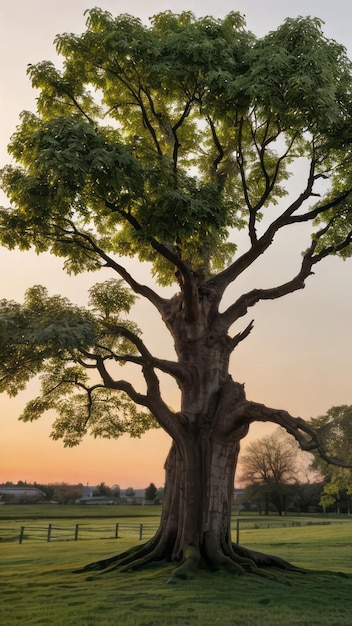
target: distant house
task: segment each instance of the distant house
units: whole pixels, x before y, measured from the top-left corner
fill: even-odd
[[[88,485],[82,487],[82,499],[85,499],[92,498],[94,492],[97,488],[93,486],[88,486]]]
[[[133,489],[133,495],[130,495],[128,489],[122,489],[121,492],[121,502],[125,504],[139,505],[143,505],[145,489]]]
[[[114,500],[110,497],[104,496],[95,496],[93,495],[97,488],[93,486],[82,486],[82,497],[76,499],[75,503],[78,504],[96,505],[107,504],[114,504]]]
[[[4,503],[37,502],[42,499],[46,497],[45,493],[39,489],[35,487],[0,487],[0,500]]]
[[[240,505],[242,502],[243,496],[245,489],[243,488],[234,488],[233,493],[233,504],[238,505]]]

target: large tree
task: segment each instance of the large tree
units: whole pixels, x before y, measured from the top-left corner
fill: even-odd
[[[24,303],[3,302],[1,312],[1,388],[15,395],[37,373],[42,376],[42,394],[26,406],[22,419],[31,421],[48,409],[57,411],[52,435],[73,446],[87,433],[112,437],[126,431],[137,435],[157,422],[174,440],[166,462],[166,486],[160,527],[155,537],[141,548],[91,565],[89,569],[138,567],[151,560],[166,559],[178,563],[177,576],[194,566],[257,571],[262,564],[286,565],[278,559],[246,550],[232,543],[230,525],[233,483],[240,443],[253,422],[272,422],[285,428],[305,450],[317,449],[327,459],[328,452],[319,439],[318,432],[302,419],[246,399],[244,387],[229,376],[229,357],[253,329],[253,321],[239,322],[260,301],[277,299],[303,288],[315,265],[330,255],[350,256],[352,248],[352,185],[351,152],[352,140],[351,65],[342,46],[324,37],[319,20],[307,18],[290,19],[261,40],[246,30],[242,16],[231,12],[224,20],[165,12],[154,17],[148,27],[128,14],[115,18],[97,8],[88,13],[86,32],[80,35],[65,34],[56,38],[57,51],[63,56],[62,70],[47,61],[28,68],[33,87],[39,90],[36,114],[25,112],[9,146],[14,163],[2,171],[2,184],[12,206],[1,211],[0,235],[3,246],[51,253],[64,259],[67,272],[110,271],[109,279],[91,289],[87,311],[37,286],[28,291]],[[259,264],[278,234],[294,225],[302,227],[302,256],[297,261],[297,270],[282,283],[269,274],[267,288],[243,289],[229,305],[223,294],[249,269]],[[157,356],[145,342],[137,326],[126,318],[136,295],[152,304],[174,341],[175,357]],[[128,256],[150,263],[156,282],[154,288],[140,283],[123,262]],[[171,408],[160,387],[160,373],[175,380],[180,392],[180,406]],[[306,165],[306,177],[295,197],[286,194],[285,183],[297,163]],[[121,376],[121,364],[141,369],[143,386]],[[173,296],[161,287],[175,284]]]

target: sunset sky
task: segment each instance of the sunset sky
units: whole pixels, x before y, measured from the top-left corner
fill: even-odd
[[[286,409],[293,415],[307,418],[325,413],[332,405],[352,404],[352,322],[352,260],[329,259],[317,266],[315,275],[308,280],[306,288],[279,301],[262,303],[250,312],[255,321],[255,327],[248,339],[240,345],[232,360],[231,371],[233,378],[245,384],[248,398],[273,407]],[[191,10],[198,16],[208,14],[223,18],[231,9],[246,14],[248,28],[260,37],[275,28],[287,17],[310,15],[324,19],[324,34],[345,45],[351,58],[352,3],[348,0],[267,0],[213,1],[207,0],[169,1],[105,0],[0,0],[0,167],[9,161],[6,148],[22,110],[35,110],[35,96],[26,73],[26,65],[46,59],[58,61],[53,41],[56,33],[84,31],[84,10],[97,5],[115,14],[130,13],[146,21],[150,15],[169,9],[175,12]],[[0,482],[22,480],[42,482],[61,481],[94,485],[102,481],[110,485],[145,487],[152,481],[159,487],[164,483],[163,465],[169,446],[169,438],[160,431],[149,432],[139,440],[124,437],[116,441],[96,440],[87,437],[79,447],[68,449],[49,438],[52,415],[45,416],[35,423],[25,425],[17,419],[24,405],[36,391],[33,385],[13,399],[0,394],[1,433],[0,438]],[[21,301],[26,289],[34,284],[44,284],[51,294],[61,293],[80,305],[86,303],[87,288],[111,275],[87,275],[71,278],[62,271],[62,261],[46,256],[7,251],[0,248],[0,297]],[[298,268],[300,253],[307,245],[302,229],[294,227],[287,236],[279,238],[265,260],[238,284],[240,288],[271,286],[291,277]],[[170,353],[172,344],[165,332],[157,325],[158,319],[148,306],[138,303],[135,320],[143,327],[145,341],[159,357]],[[129,267],[141,282],[151,282],[147,267],[129,261]],[[253,425],[248,439],[257,438],[270,430],[269,426]],[[172,405],[176,397],[173,387],[165,381],[164,385],[167,402]],[[300,171],[290,182],[290,192],[300,193]],[[227,302],[238,291],[238,285],[227,293]],[[0,204],[7,205],[6,198],[1,194]]]

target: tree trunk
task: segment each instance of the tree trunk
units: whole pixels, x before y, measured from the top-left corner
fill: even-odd
[[[216,436],[210,426],[202,431],[184,433],[177,443],[173,442],[165,464],[166,480],[164,500],[159,529],[154,537],[145,544],[114,557],[93,563],[78,571],[111,570],[118,569],[130,571],[140,568],[150,562],[163,561],[176,563],[176,567],[170,581],[187,578],[198,568],[205,568],[213,571],[221,568],[242,573],[246,571],[258,571],[260,566],[273,565],[287,569],[293,567],[281,559],[250,551],[232,542],[231,533],[231,509],[233,494],[234,477],[240,446],[240,439],[226,441],[220,436]]]
[[[167,484],[177,484],[178,492],[165,503],[161,524],[162,533],[170,531],[170,516],[173,521],[174,540],[172,551],[166,556],[173,561],[181,562],[190,554],[200,565],[214,569],[221,565],[232,550],[231,533],[231,508],[233,493],[234,475],[239,449],[239,442],[226,445],[217,441],[205,431],[195,442],[193,437],[183,440],[181,444],[173,444],[167,466]],[[170,490],[175,491],[173,485]]]

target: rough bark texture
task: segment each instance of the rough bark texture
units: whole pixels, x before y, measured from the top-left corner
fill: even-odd
[[[173,443],[165,464],[166,476],[165,496],[159,529],[154,537],[142,546],[136,547],[122,554],[87,565],[82,571],[86,572],[119,570],[132,571],[142,567],[151,562],[164,561],[176,563],[176,567],[170,581],[191,576],[198,567],[214,570],[221,568],[238,573],[251,572],[261,573],[260,567],[274,566],[289,569],[291,565],[279,558],[247,550],[233,543],[231,536],[231,505],[235,472],[240,446],[240,440],[248,432],[248,425],[243,426],[243,407],[246,403],[243,387],[228,377],[221,394],[212,420],[205,420],[202,428],[196,428],[187,422],[180,427],[178,439]],[[235,428],[236,420],[240,425]]]

